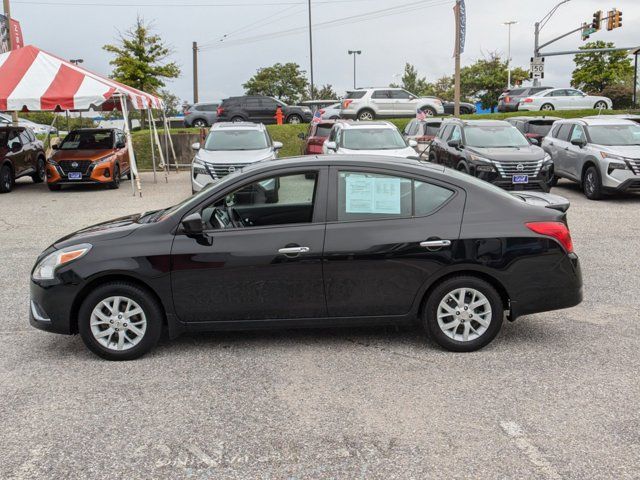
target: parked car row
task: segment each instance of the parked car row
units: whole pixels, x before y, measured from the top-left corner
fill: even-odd
[[[497,111],[501,112],[524,111],[539,111],[570,110],[593,109],[600,110],[613,109],[612,100],[606,97],[589,95],[579,90],[571,88],[531,87],[518,88],[508,89],[499,97]]]

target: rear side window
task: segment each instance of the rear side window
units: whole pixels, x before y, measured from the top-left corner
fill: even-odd
[[[447,138],[450,134],[453,127],[452,125],[443,125],[438,132],[438,137],[442,139],[442,140],[446,140]]]
[[[346,94],[345,99],[360,99],[364,97],[366,93],[365,89],[360,91],[357,91],[347,92],[347,96]]]
[[[435,136],[439,132],[440,126],[441,125],[435,124],[426,124],[425,126],[424,135],[428,135]]]
[[[572,127],[572,124],[567,123],[561,125],[555,136],[560,140],[567,141],[569,137],[569,133]]]
[[[521,88],[519,89],[513,89],[508,91],[507,95],[510,96],[515,96],[526,95],[526,93],[527,89]]]
[[[426,215],[434,211],[446,202],[455,193],[447,188],[416,180],[414,183],[415,194],[415,215],[417,216]]]
[[[388,90],[375,90],[372,95],[373,100],[374,99],[386,99],[391,98],[390,91]]]

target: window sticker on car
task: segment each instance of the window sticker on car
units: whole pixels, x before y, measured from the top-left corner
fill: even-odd
[[[346,213],[401,214],[401,179],[392,177],[376,178],[367,177],[360,175],[350,175],[346,177]]]

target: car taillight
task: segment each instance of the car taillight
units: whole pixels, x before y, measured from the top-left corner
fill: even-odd
[[[533,99],[531,98],[526,98],[520,102],[524,103],[533,103]]]
[[[347,107],[354,101],[351,99],[346,99],[348,100],[344,100],[342,105],[343,109],[349,108]]]
[[[320,109],[319,111],[322,116],[325,112],[325,110],[324,109]]]
[[[539,234],[554,238],[563,246],[568,253],[573,253],[573,245],[571,236],[567,225],[561,222],[529,222],[525,225],[532,231]]]
[[[506,103],[510,103],[511,101],[511,97],[507,96],[504,99],[504,100]]]
[[[217,115],[220,116],[223,114],[224,110],[224,108],[220,107],[218,107],[217,110]]]

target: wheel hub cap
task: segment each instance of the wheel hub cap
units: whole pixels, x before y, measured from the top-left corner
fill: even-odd
[[[437,310],[437,318],[438,324],[443,333],[453,340],[464,342],[472,341],[482,336],[487,330],[491,321],[492,312],[490,302],[482,292],[471,288],[459,288],[448,293],[439,304]]]
[[[107,349],[120,351],[130,349],[139,343],[144,336],[147,326],[146,315],[138,303],[129,298],[121,296],[113,296],[103,300],[96,305],[92,312],[90,320],[91,331],[97,342]]]

